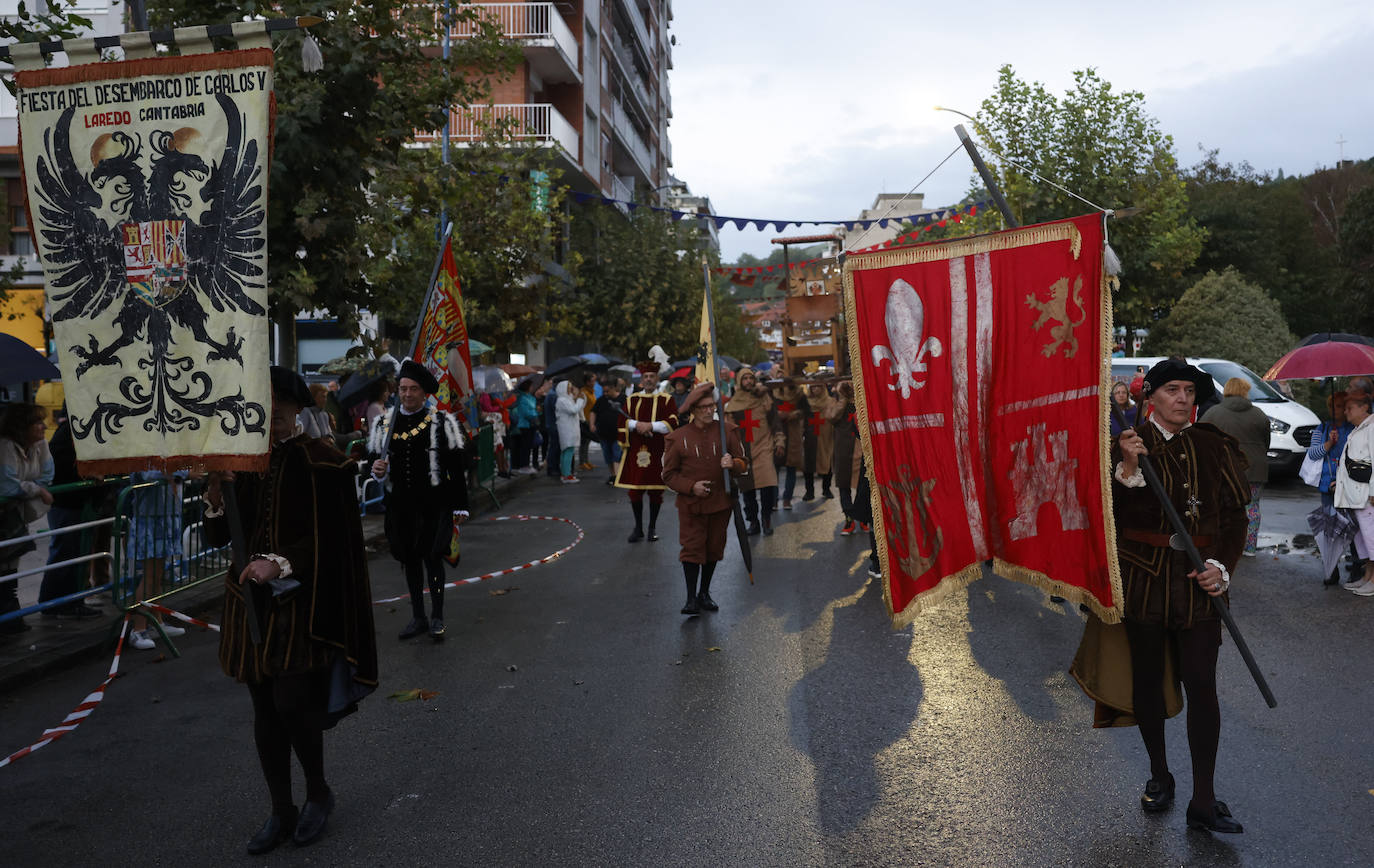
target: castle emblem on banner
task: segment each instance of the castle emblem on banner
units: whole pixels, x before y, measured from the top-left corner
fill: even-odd
[[[125,223],[120,226],[126,278],[135,296],[153,307],[160,307],[174,299],[187,284],[186,221],[177,219]]]

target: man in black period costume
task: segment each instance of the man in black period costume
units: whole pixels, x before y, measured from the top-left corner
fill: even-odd
[[[431,408],[426,398],[438,390],[438,380],[423,366],[409,359],[402,364],[398,379],[399,408],[389,410],[382,425],[376,425],[367,442],[373,477],[387,484],[389,492],[386,503],[385,530],[393,556],[403,565],[414,616],[398,636],[403,641],[427,632],[437,642],[444,638],[443,605],[445,576],[443,559],[451,543],[454,517],[463,520],[469,515],[462,434],[458,419],[447,412]],[[426,619],[423,596],[423,581],[428,578],[431,612]],[[382,455],[386,434],[395,425],[387,455]]]
[[[304,380],[295,372],[273,366],[270,465],[265,473],[211,473],[205,498],[207,535],[218,546],[230,541],[229,518],[225,513],[224,485],[233,485],[247,563],[233,562],[227,574],[219,653],[224,673],[246,684],[253,702],[255,743],[272,802],[272,814],[248,845],[249,854],[264,854],[291,837],[299,846],[311,843],[321,835],[335,798],[324,776],[323,732],[356,708],[356,702],[377,687],[377,666],[370,586],[355,490],[356,466],[327,440],[308,438],[299,429],[296,416],[311,400]],[[292,798],[290,756],[294,750],[306,779],[306,802],[298,813]],[[249,625],[251,607],[256,616],[260,642]]]
[[[1235,440],[1209,423],[1189,424],[1194,405],[1209,398],[1216,391],[1211,376],[1182,361],[1170,359],[1155,365],[1145,376],[1141,394],[1154,410],[1148,419],[1122,432],[1114,449],[1113,499],[1123,590],[1123,612],[1131,659],[1133,712],[1150,759],[1151,777],[1142,796],[1142,808],[1153,813],[1170,807],[1176,786],[1168,767],[1165,745],[1165,660],[1170,654],[1187,696],[1187,729],[1193,776],[1192,799],[1185,814],[1188,827],[1218,832],[1242,832],[1225,803],[1216,799],[1213,783],[1220,728],[1216,667],[1222,624],[1211,599],[1225,596],[1245,542],[1249,493],[1245,472],[1246,462]],[[1154,492],[1148,489],[1139,467],[1140,456],[1148,454],[1170,499],[1183,518],[1207,567],[1199,573],[1191,566],[1187,553],[1170,545],[1173,530]]]

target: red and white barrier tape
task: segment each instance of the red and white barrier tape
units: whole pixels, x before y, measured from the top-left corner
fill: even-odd
[[[521,571],[556,560],[568,552],[582,541],[585,535],[583,530],[578,524],[567,518],[551,516],[517,514],[517,515],[491,517],[488,521],[533,521],[537,520],[561,522],[572,526],[577,532],[575,539],[568,545],[545,557],[502,570],[457,580],[445,584],[444,588],[451,588],[466,584],[472,584]],[[395,597],[374,600],[374,605],[398,602],[409,599],[409,593]]]
[[[152,610],[169,616],[188,624],[217,632],[220,632],[220,626],[208,622],[165,607],[158,604],[145,602],[140,607]]]
[[[104,697],[106,687],[116,677],[126,636],[129,628],[130,616],[125,616],[115,654],[106,678],[98,688],[87,696],[62,722],[59,726],[45,730],[41,740],[0,760],[1,768],[40,749],[73,731],[88,717],[92,714]]]

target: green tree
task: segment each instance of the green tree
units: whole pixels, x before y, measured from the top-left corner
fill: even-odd
[[[513,71],[520,54],[474,6],[454,5],[453,17],[480,22],[476,38],[455,41],[449,62],[435,55],[441,32],[434,3],[391,0],[357,3],[346,0],[286,0],[282,2],[195,0],[153,0],[148,9],[150,27],[161,28],[234,21],[253,16],[319,16],[325,21],[309,30],[323,52],[324,69],[308,74],[300,65],[302,33],[275,36],[276,133],[269,190],[268,242],[270,298],[275,319],[288,326],[300,310],[327,309],[347,324],[354,324],[358,310],[372,304],[372,292],[366,278],[371,254],[361,231],[373,208],[368,192],[374,176],[395,164],[417,130],[436,130],[445,123],[445,106],[481,103],[487,93],[487,78]],[[429,190],[416,188],[413,208],[438,212]]]
[[[1161,315],[1184,287],[1182,277],[1199,254],[1206,234],[1188,214],[1188,200],[1173,150],[1173,141],[1146,110],[1142,92],[1116,90],[1091,68],[1074,72],[1075,85],[1058,98],[1039,83],[1022,82],[1009,64],[1000,68],[997,91],[982,102],[973,125],[988,153],[989,168],[1021,225],[1060,219],[1091,211],[1094,206],[1130,213],[1129,219],[1113,220],[1109,227],[1111,244],[1122,260],[1121,289],[1114,303],[1119,324],[1144,324]],[[1000,229],[1001,218],[996,209],[987,209],[971,220],[945,227],[950,236]],[[1050,180],[1088,200],[1091,206],[1054,186]]]
[[[526,342],[536,342],[561,324],[566,304],[560,302],[560,281],[547,273],[561,229],[564,190],[552,176],[540,208],[535,208],[533,171],[549,173],[549,155],[544,149],[500,147],[494,140],[470,148],[454,149],[449,166],[441,163],[437,149],[409,149],[374,175],[370,190],[373,204],[360,229],[360,238],[374,255],[366,261],[366,277],[372,288],[370,309],[409,332],[418,314],[438,250],[437,233],[441,209],[453,225],[453,249],[464,302],[464,315],[469,333],[500,351],[520,351]]]
[[[1357,329],[1363,334],[1374,334],[1374,187],[1366,187],[1351,197],[1346,205],[1340,225],[1340,258],[1344,276],[1346,322],[1349,329]]]
[[[1296,178],[1285,179],[1254,171],[1248,164],[1221,164],[1214,149],[1186,174],[1190,213],[1208,233],[1207,241],[1189,276],[1196,278],[1208,272],[1235,268],[1246,280],[1267,288],[1281,307],[1291,328],[1299,334],[1328,330],[1343,317],[1344,300],[1338,278],[1336,245],[1320,241],[1303,193],[1303,181]]]
[[[1209,272],[1184,292],[1168,315],[1153,325],[1144,347],[1146,355],[1174,355],[1226,358],[1262,373],[1296,343],[1278,303],[1262,288],[1248,281],[1233,267],[1219,273]]]
[[[659,343],[674,359],[694,354],[698,344],[703,288],[701,230],[689,221],[674,221],[664,214],[639,206],[627,218],[615,209],[592,205],[575,214],[571,226],[571,241],[580,261],[577,270],[579,290],[569,304],[567,333],[600,344],[605,350],[632,358],[643,358],[651,346]],[[757,353],[757,344],[745,332],[741,311],[720,281],[713,281],[713,300],[720,353],[748,358]]]

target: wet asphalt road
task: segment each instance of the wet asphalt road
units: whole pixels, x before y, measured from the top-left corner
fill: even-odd
[[[326,738],[327,763],[339,803],[324,839],[310,849],[285,848],[256,862],[285,865],[1366,865],[1374,863],[1374,773],[1368,728],[1374,709],[1367,671],[1374,600],[1322,587],[1314,557],[1298,551],[1246,560],[1236,578],[1233,609],[1281,704],[1267,709],[1228,639],[1221,656],[1222,739],[1217,790],[1248,831],[1225,839],[1185,831],[1182,800],[1164,816],[1144,816],[1136,803],[1148,769],[1135,730],[1091,730],[1091,707],[1065,672],[1082,630],[1078,612],[1026,587],[988,576],[902,632],[889,628],[878,586],[865,576],[866,538],[838,538],[839,510],[833,500],[798,505],[756,549],[756,585],[749,586],[732,546],[713,587],[719,614],[683,619],[674,509],[665,506],[661,543],[625,544],[629,511],[622,496],[595,480],[569,487],[541,477],[504,510],[572,517],[588,537],[557,563],[448,592],[449,641],[398,643],[405,609],[377,608],[383,688]],[[251,864],[242,847],[266,814],[246,692],[218,673],[213,635],[191,633],[178,660],[130,650],[103,704],[76,733],[0,771],[5,866]],[[90,663],[0,698],[0,750],[13,751],[56,723],[102,679],[108,663]],[[543,556],[573,540],[565,523],[479,521],[464,531],[464,562],[451,576],[473,575]],[[1316,496],[1296,485],[1273,489],[1272,531],[1283,536]],[[1183,800],[1190,780],[1182,719],[1168,723],[1171,757]],[[375,597],[403,589],[396,566],[385,554],[372,561]],[[386,695],[412,687],[438,692],[427,701],[394,702]]]

